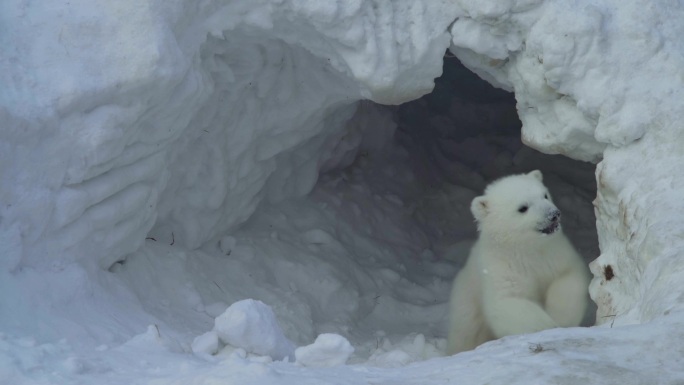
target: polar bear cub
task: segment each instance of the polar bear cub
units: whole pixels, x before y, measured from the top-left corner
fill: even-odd
[[[471,250],[468,261],[456,277],[451,294],[449,330],[447,352],[451,354],[472,349],[484,342],[510,335],[535,332],[550,328],[578,326],[583,318],[588,302],[589,275],[585,264],[561,230],[560,221],[561,213],[554,204],[548,191],[542,182],[542,173],[536,170],[529,173],[509,176],[491,183],[482,195],[472,200],[471,209],[478,225],[479,237]]]

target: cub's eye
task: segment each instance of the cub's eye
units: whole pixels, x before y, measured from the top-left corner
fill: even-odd
[[[527,205],[523,205],[518,208],[518,212],[523,213],[524,213],[528,210],[528,206]]]
[[[544,197],[546,199],[548,199],[548,194],[545,194]]]

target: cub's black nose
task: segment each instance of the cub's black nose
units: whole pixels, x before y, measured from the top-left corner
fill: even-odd
[[[556,209],[550,213],[550,217],[551,221],[556,222],[560,221],[561,213],[560,211]]]

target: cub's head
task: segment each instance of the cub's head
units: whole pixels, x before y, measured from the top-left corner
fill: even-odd
[[[484,195],[477,197],[472,201],[471,210],[478,224],[478,228],[481,233],[487,233],[500,238],[532,238],[546,236],[560,231],[560,219],[561,213],[552,201],[549,192],[542,182],[542,174],[538,169],[527,174],[522,174],[505,177],[491,183],[485,190]]]

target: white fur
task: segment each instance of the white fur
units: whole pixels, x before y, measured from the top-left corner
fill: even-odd
[[[553,228],[553,213],[559,213],[542,181],[542,175],[539,170],[526,174],[509,176],[494,182],[487,187],[484,195],[473,199],[471,210],[478,224],[479,237],[472,249],[467,263],[457,276],[451,293],[449,334],[447,351],[451,354],[472,349],[484,342],[509,335],[528,333],[556,327],[579,326],[587,307],[589,276],[585,263],[562,232],[559,224],[556,231],[550,234],[543,234],[540,230]],[[524,213],[518,212],[522,206],[528,207]]]

